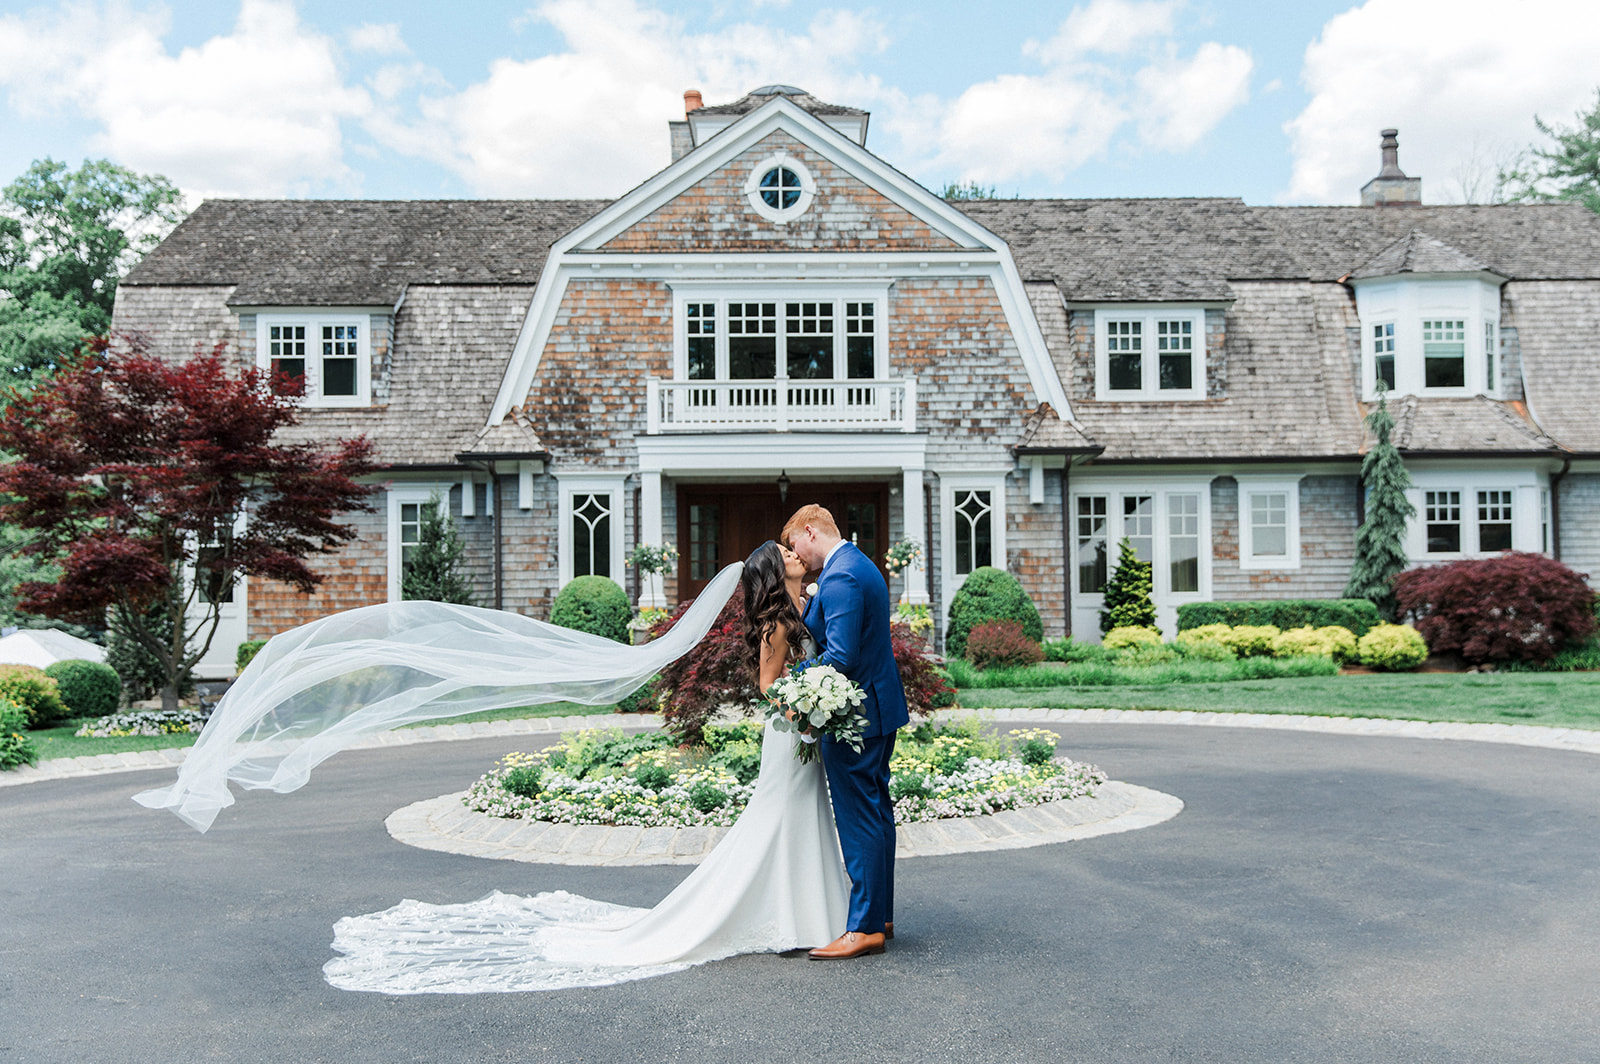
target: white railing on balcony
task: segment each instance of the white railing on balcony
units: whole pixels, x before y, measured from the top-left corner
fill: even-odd
[[[776,381],[693,381],[651,379],[647,381],[648,433],[678,430],[725,430],[884,429],[915,432],[916,380]]]

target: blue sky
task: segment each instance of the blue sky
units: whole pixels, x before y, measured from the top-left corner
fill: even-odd
[[[1256,3],[1231,0],[1119,0],[989,5],[936,1],[837,7],[786,0],[688,4],[646,0],[554,0],[462,6],[391,0],[294,0],[0,2],[0,179],[47,155],[73,163],[95,156],[169,176],[193,196],[529,197],[616,196],[667,163],[666,121],[681,116],[683,89],[700,87],[709,103],[731,99],[760,84],[783,81],[873,112],[869,147],[930,187],[967,179],[1025,196],[1237,195],[1252,203],[1349,203],[1377,167],[1377,130],[1400,127],[1404,169],[1421,177],[1430,203],[1483,196],[1486,176],[1535,139],[1534,114],[1565,124],[1595,97],[1600,4],[1555,0],[1387,0]]]

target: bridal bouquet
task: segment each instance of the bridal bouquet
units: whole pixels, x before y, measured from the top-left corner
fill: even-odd
[[[818,755],[815,738],[824,735],[860,751],[866,719],[857,712],[865,697],[864,690],[832,666],[814,665],[803,669],[797,666],[789,675],[779,679],[765,693],[767,700],[765,711],[777,730],[800,732],[803,741],[797,745],[796,758],[802,762],[814,761]]]

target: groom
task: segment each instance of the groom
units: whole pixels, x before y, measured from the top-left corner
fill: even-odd
[[[780,535],[812,571],[821,570],[816,593],[802,618],[822,651],[812,664],[830,665],[863,688],[866,696],[859,710],[867,721],[861,753],[825,737],[820,752],[828,780],[845,867],[852,882],[846,933],[830,945],[811,951],[812,960],[844,959],[883,952],[886,937],[892,936],[893,876],[896,845],[893,805],[889,794],[890,762],[897,730],[909,721],[904,690],[891,645],[888,587],[876,564],[851,543],[843,541],[830,511],[814,503],[797,510]]]

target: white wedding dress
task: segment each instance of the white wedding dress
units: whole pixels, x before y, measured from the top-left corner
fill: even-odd
[[[337,921],[333,948],[341,954],[323,968],[327,981],[337,988],[393,994],[515,992],[606,985],[665,974],[737,954],[780,951],[828,944],[844,931],[848,910],[848,888],[821,762],[801,763],[795,757],[796,734],[775,731],[769,722],[764,732],[760,776],[747,809],[703,862],[657,906],[647,910],[593,900],[560,891],[525,897],[495,892],[468,904],[434,905],[408,900],[382,912]]]

